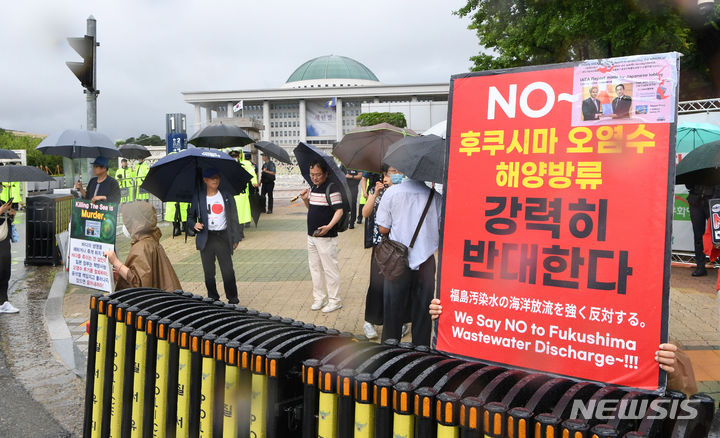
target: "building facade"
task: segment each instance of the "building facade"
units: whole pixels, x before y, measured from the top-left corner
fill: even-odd
[[[243,90],[183,92],[184,100],[194,106],[194,122],[188,129],[193,132],[217,119],[241,117],[251,119],[263,125],[261,135],[262,139],[288,148],[293,147],[300,141],[327,147],[340,140],[344,134],[356,128],[356,117],[363,112],[380,111],[391,111],[404,112],[410,129],[422,131],[446,118],[449,83],[387,85],[380,82],[373,72],[361,63],[343,56],[330,55],[309,60],[296,69],[280,88]]]

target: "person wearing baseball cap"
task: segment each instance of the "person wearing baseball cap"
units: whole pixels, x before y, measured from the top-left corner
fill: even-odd
[[[81,182],[77,181],[75,187],[84,199],[89,199],[93,204],[101,201],[113,203],[119,203],[121,198],[121,193],[118,181],[108,175],[109,161],[107,157],[99,156],[92,163],[94,176],[88,183],[87,187],[83,189]]]

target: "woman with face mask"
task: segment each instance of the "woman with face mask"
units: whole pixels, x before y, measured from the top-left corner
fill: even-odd
[[[157,226],[157,218],[155,209],[147,202],[138,201],[121,205],[121,211],[124,223],[123,234],[132,239],[130,250],[125,262],[121,262],[114,251],[107,251],[105,255],[118,275],[116,290],[120,290],[132,287],[144,287],[162,289],[170,292],[182,288],[175,272],[160,242],[161,232]]]
[[[370,282],[366,297],[365,322],[363,327],[365,335],[369,339],[373,339],[379,337],[374,325],[382,325],[383,321],[383,286],[384,280],[375,258],[375,246],[379,244],[383,237],[380,233],[377,225],[373,225],[372,236],[373,243],[371,261]],[[402,182],[404,175],[392,166],[384,166],[383,171],[383,179],[375,184],[368,192],[368,197],[366,202],[362,209],[362,217],[366,218],[366,222],[374,222],[371,218],[375,215],[383,194],[387,188]],[[409,331],[409,324],[404,324],[402,331],[403,336]],[[409,322],[409,315],[403,322]]]

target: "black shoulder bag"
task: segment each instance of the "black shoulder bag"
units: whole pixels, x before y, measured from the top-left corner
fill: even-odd
[[[390,239],[386,237],[375,247],[375,258],[379,266],[381,274],[387,279],[391,281],[395,280],[407,270],[409,266],[408,257],[408,247],[401,243]],[[431,204],[435,191],[431,188],[429,197],[424,209],[411,241],[409,248],[413,248],[415,242]]]

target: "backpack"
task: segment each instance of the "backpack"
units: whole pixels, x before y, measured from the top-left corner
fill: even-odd
[[[344,186],[342,186],[340,192],[342,200],[342,204],[343,214],[339,222],[335,225],[335,229],[338,233],[343,232],[347,230],[350,223],[351,210],[349,200],[349,194],[344,190]],[[325,192],[326,198],[328,205],[332,205],[331,201],[330,196],[334,183],[330,182],[327,187]]]

